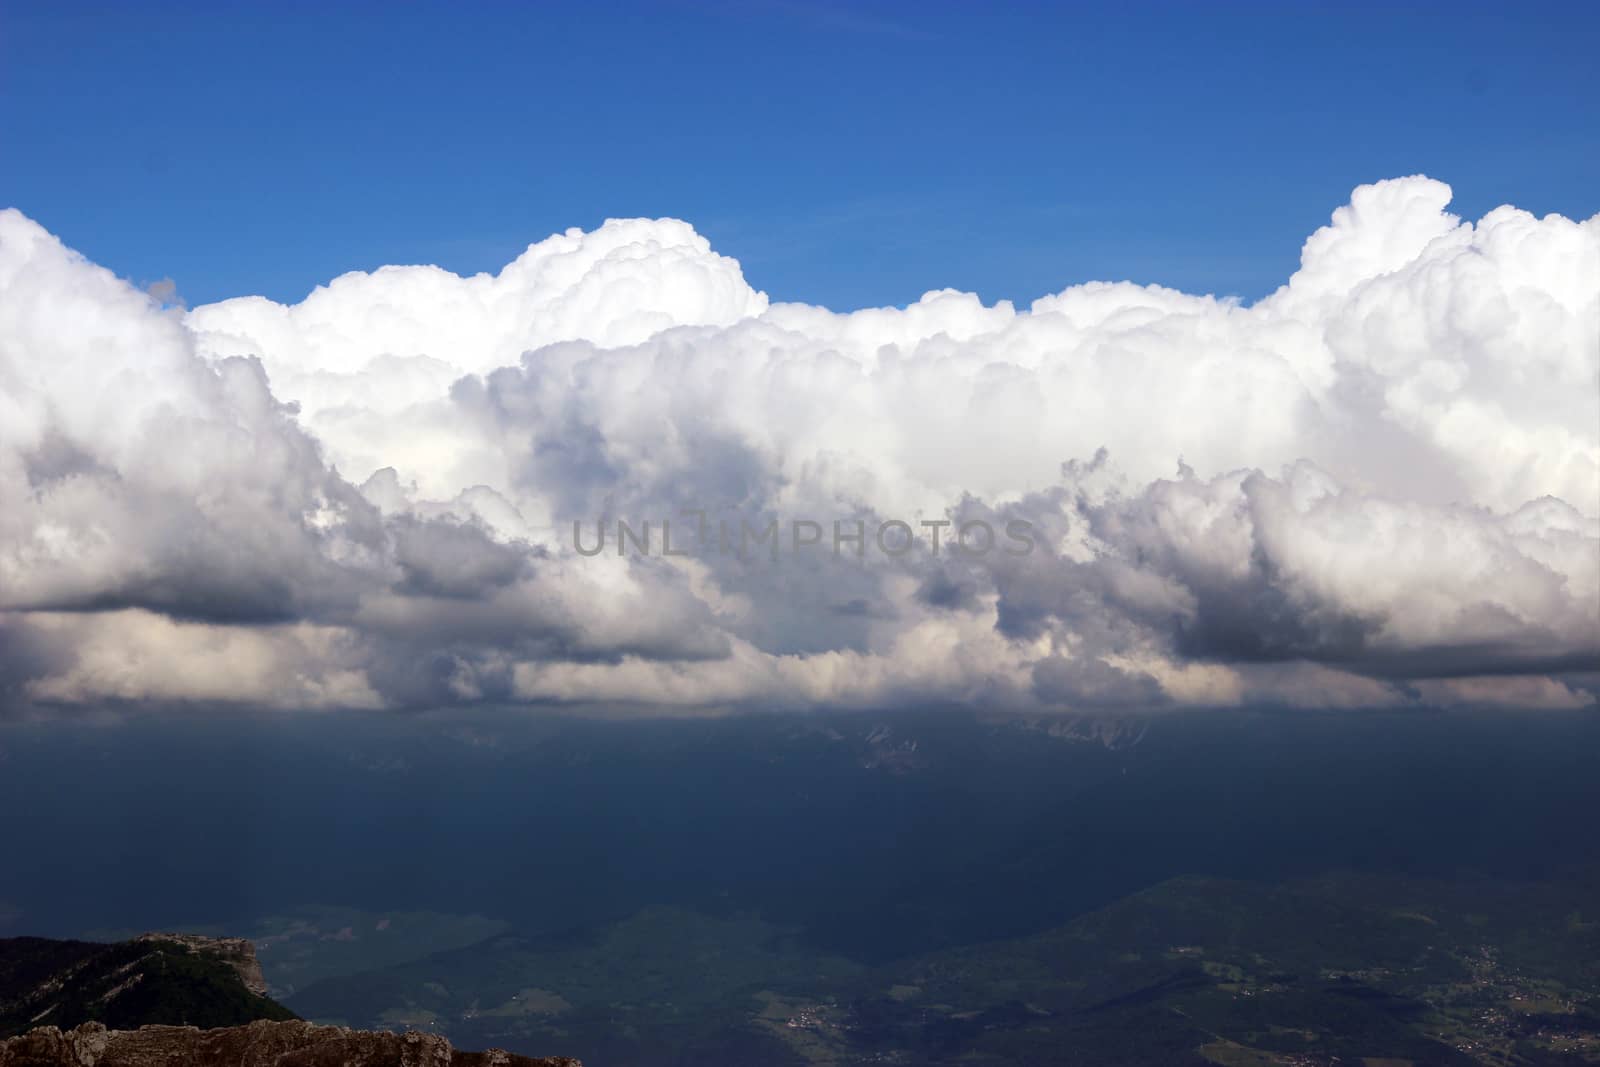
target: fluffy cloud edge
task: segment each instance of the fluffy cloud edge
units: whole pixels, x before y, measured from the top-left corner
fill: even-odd
[[[845,312],[769,301],[685,222],[623,219],[541,241],[497,274],[464,278],[427,266],[340,277],[292,307],[249,296],[186,312],[167,308],[86,261],[14,210],[0,219],[0,488],[16,505],[0,523],[0,700],[12,714],[101,705],[394,708],[478,703],[576,707],[611,704],[671,715],[747,707],[871,707],[950,702],[1034,712],[1256,705],[1593,708],[1600,665],[1600,216],[1581,222],[1500,208],[1473,224],[1448,214],[1449,187],[1422,177],[1363,185],[1306,244],[1300,271],[1254,306],[1119,282],[1079,285],[1019,309],[939,290],[906,308]],[[740,519],[1021,519],[1040,532],[1042,550],[1026,560],[914,557],[768,568],[706,550],[688,558],[582,557],[564,532],[573,521],[679,515],[687,503]]]

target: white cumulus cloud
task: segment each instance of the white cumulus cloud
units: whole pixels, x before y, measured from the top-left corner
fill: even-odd
[[[768,300],[685,222],[628,219],[539,241],[497,274],[465,278],[428,266],[343,275],[291,307],[254,296],[174,310],[87,262],[15,210],[0,217],[0,701],[10,708],[193,702],[309,707],[551,702],[669,708],[872,706],[939,699],[1035,710],[1232,704],[1586,706],[1600,686],[1600,216],[1581,222],[1502,207],[1471,223],[1448,213],[1449,187],[1421,176],[1362,186],[1305,245],[1299,271],[1255,304],[1126,283],[1086,283],[1017,307],[946,289],[906,307],[841,312]],[[982,521],[993,531],[1028,530],[1029,552],[951,550],[960,523]],[[617,520],[652,528],[654,552],[618,554]],[[782,551],[736,551],[742,530],[772,523]],[[881,523],[902,521],[921,541],[903,554],[876,542]],[[607,523],[612,533],[600,555],[580,553],[573,540]],[[865,523],[865,549],[834,539]],[[662,553],[663,520],[683,555]]]

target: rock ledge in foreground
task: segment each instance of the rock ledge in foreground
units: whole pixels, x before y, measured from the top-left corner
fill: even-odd
[[[302,1021],[259,1021],[240,1026],[204,1030],[179,1026],[144,1026],[137,1030],[109,1030],[93,1021],[66,1031],[48,1025],[0,1042],[0,1067],[582,1067],[578,1060],[563,1057],[531,1058],[494,1050],[473,1053],[454,1051],[448,1040],[438,1035],[360,1031]]]

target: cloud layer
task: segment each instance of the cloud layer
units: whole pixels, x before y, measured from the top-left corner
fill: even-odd
[[[493,277],[406,266],[340,277],[292,307],[253,297],[172,310],[78,256],[16,210],[0,214],[0,700],[9,712],[184,702],[302,707],[427,707],[463,703],[626,705],[643,709],[884,705],[947,700],[1024,710],[1090,710],[1214,704],[1589,706],[1600,673],[1600,215],[1582,223],[1500,207],[1474,224],[1448,214],[1449,187],[1420,176],[1361,187],[1305,245],[1299,272],[1255,305],[1118,282],[1078,285],[1019,309],[941,290],[904,309],[831,310],[770,301],[684,222],[626,220],[541,241]],[[1031,551],[962,552],[951,544],[961,527],[1027,531]],[[615,521],[653,528],[653,552],[619,551]],[[778,553],[738,543],[775,522]],[[662,553],[663,521],[683,555]]]

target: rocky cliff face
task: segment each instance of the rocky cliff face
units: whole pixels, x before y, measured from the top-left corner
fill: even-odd
[[[135,939],[136,943],[152,944],[169,943],[183,946],[193,953],[210,955],[228,964],[239,976],[246,989],[257,996],[267,996],[268,990],[253,944],[245,938],[213,938],[193,935],[158,933],[148,933]]]
[[[67,1030],[89,1021],[128,1031],[149,1024],[190,1025],[204,1027],[239,1026],[258,1019],[291,1020],[295,1014],[262,994],[265,987],[252,945],[241,939],[216,939],[160,934],[112,944],[30,938],[0,939],[0,1037],[24,1034],[36,1027],[53,1025]]]
[[[581,1067],[579,1061],[567,1058],[529,1058],[495,1050],[474,1053],[454,1051],[447,1039],[435,1035],[358,1031],[297,1021],[278,1022],[262,1020],[242,1026],[203,1030],[194,1027],[150,1026],[128,1031],[108,1030],[99,1023],[88,1023],[66,1032],[52,1026],[37,1028],[24,1035],[0,1041],[0,1067]]]

